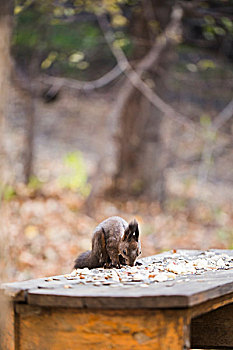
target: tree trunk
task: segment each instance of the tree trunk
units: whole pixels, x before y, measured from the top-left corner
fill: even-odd
[[[34,135],[35,111],[35,94],[29,78],[21,74],[15,69],[13,71],[13,84],[11,93],[13,97],[14,103],[12,104],[10,112],[8,116],[7,130],[12,143],[9,143],[8,152],[8,156],[10,160],[12,170],[14,174],[14,181],[17,182],[28,183],[33,171]]]
[[[7,160],[5,148],[5,125],[6,119],[7,101],[9,89],[9,83],[11,66],[10,53],[10,42],[12,22],[13,1],[9,0],[1,0],[0,3],[0,61],[0,141],[0,185],[2,188],[9,178],[9,175],[7,171]]]
[[[13,9],[14,3],[10,0],[0,0],[0,86],[0,145],[0,159],[1,187],[7,183],[20,182],[28,182],[31,172],[32,164],[34,109],[34,102],[32,90],[28,82],[22,86],[21,79],[17,78],[11,60],[10,52],[12,27],[13,23]],[[19,93],[18,97],[19,103],[15,106],[15,93],[13,93],[13,89]],[[13,76],[13,87],[10,82]],[[15,137],[16,134],[21,136]],[[22,108],[20,112],[20,104]]]
[[[117,156],[117,171],[114,178],[113,189],[115,193],[122,195],[133,196],[143,195],[149,198],[159,200],[161,203],[164,199],[165,191],[164,173],[167,162],[167,153],[163,151],[163,143],[161,133],[161,112],[150,103],[136,88],[132,88],[130,83],[126,82],[122,91],[122,97],[127,96],[127,98],[123,98],[124,103],[118,112],[119,128]],[[157,1],[156,10],[160,17],[160,27],[164,28],[170,19],[169,16],[171,7]],[[157,69],[163,67],[163,72],[165,72],[164,68],[168,65],[169,57],[171,53],[170,47],[167,47],[161,54],[155,65]],[[133,36],[149,40],[148,31],[142,23],[135,23],[134,26],[137,31]],[[155,72],[151,72],[150,81],[152,76],[157,90],[159,86],[159,93],[163,88],[163,77],[159,77]],[[142,21],[142,15],[137,18],[137,21]],[[141,56],[141,48],[140,53],[136,52],[136,57]],[[119,98],[118,107],[121,102]],[[137,33],[140,28],[141,33]]]
[[[122,114],[120,120],[120,125],[121,135],[119,140],[118,159],[118,170],[115,179],[115,187],[119,193],[131,196],[138,195],[144,195],[149,198],[155,198],[163,202],[164,194],[164,170],[166,166],[166,155],[162,148],[161,130],[161,113],[154,107],[151,104],[140,92],[134,89]]]

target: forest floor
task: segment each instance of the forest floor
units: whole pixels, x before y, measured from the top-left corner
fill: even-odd
[[[4,255],[5,259],[1,261],[1,271],[5,271],[5,279],[13,281],[65,273],[69,273],[72,269],[75,257],[83,251],[90,249],[92,232],[97,224],[107,217],[114,215],[118,215],[128,220],[136,217],[140,226],[140,234],[142,245],[142,256],[148,256],[166,250],[183,248],[190,249],[233,248],[233,212],[231,203],[226,203],[219,208],[201,203],[189,205],[180,199],[170,199],[166,210],[161,210],[158,204],[153,202],[108,200],[103,198],[96,198],[91,204],[91,216],[90,208],[86,208],[85,201],[78,195],[70,191],[66,191],[51,195],[25,196],[26,190],[23,196],[18,196],[2,205],[1,214],[4,224],[3,231]]]

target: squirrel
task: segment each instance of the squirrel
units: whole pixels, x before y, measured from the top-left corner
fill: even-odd
[[[74,269],[88,267],[88,268],[107,267],[121,267],[121,265],[127,265],[134,266],[136,259],[141,253],[141,247],[139,239],[139,230],[137,221],[134,220],[128,224],[123,218],[116,216],[112,216],[100,223],[95,229],[92,236],[92,250],[84,252],[75,259]]]

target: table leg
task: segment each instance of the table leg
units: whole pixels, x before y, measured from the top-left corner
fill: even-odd
[[[14,306],[13,302],[10,302],[7,297],[1,295],[0,300],[0,349],[3,350],[16,350],[15,343],[15,323]]]

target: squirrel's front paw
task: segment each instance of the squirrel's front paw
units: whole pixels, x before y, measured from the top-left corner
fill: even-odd
[[[105,263],[103,267],[107,269],[110,268],[111,268],[111,263],[107,262],[108,263]]]
[[[115,261],[111,263],[111,267],[114,268],[121,268],[121,265],[119,261]]]

